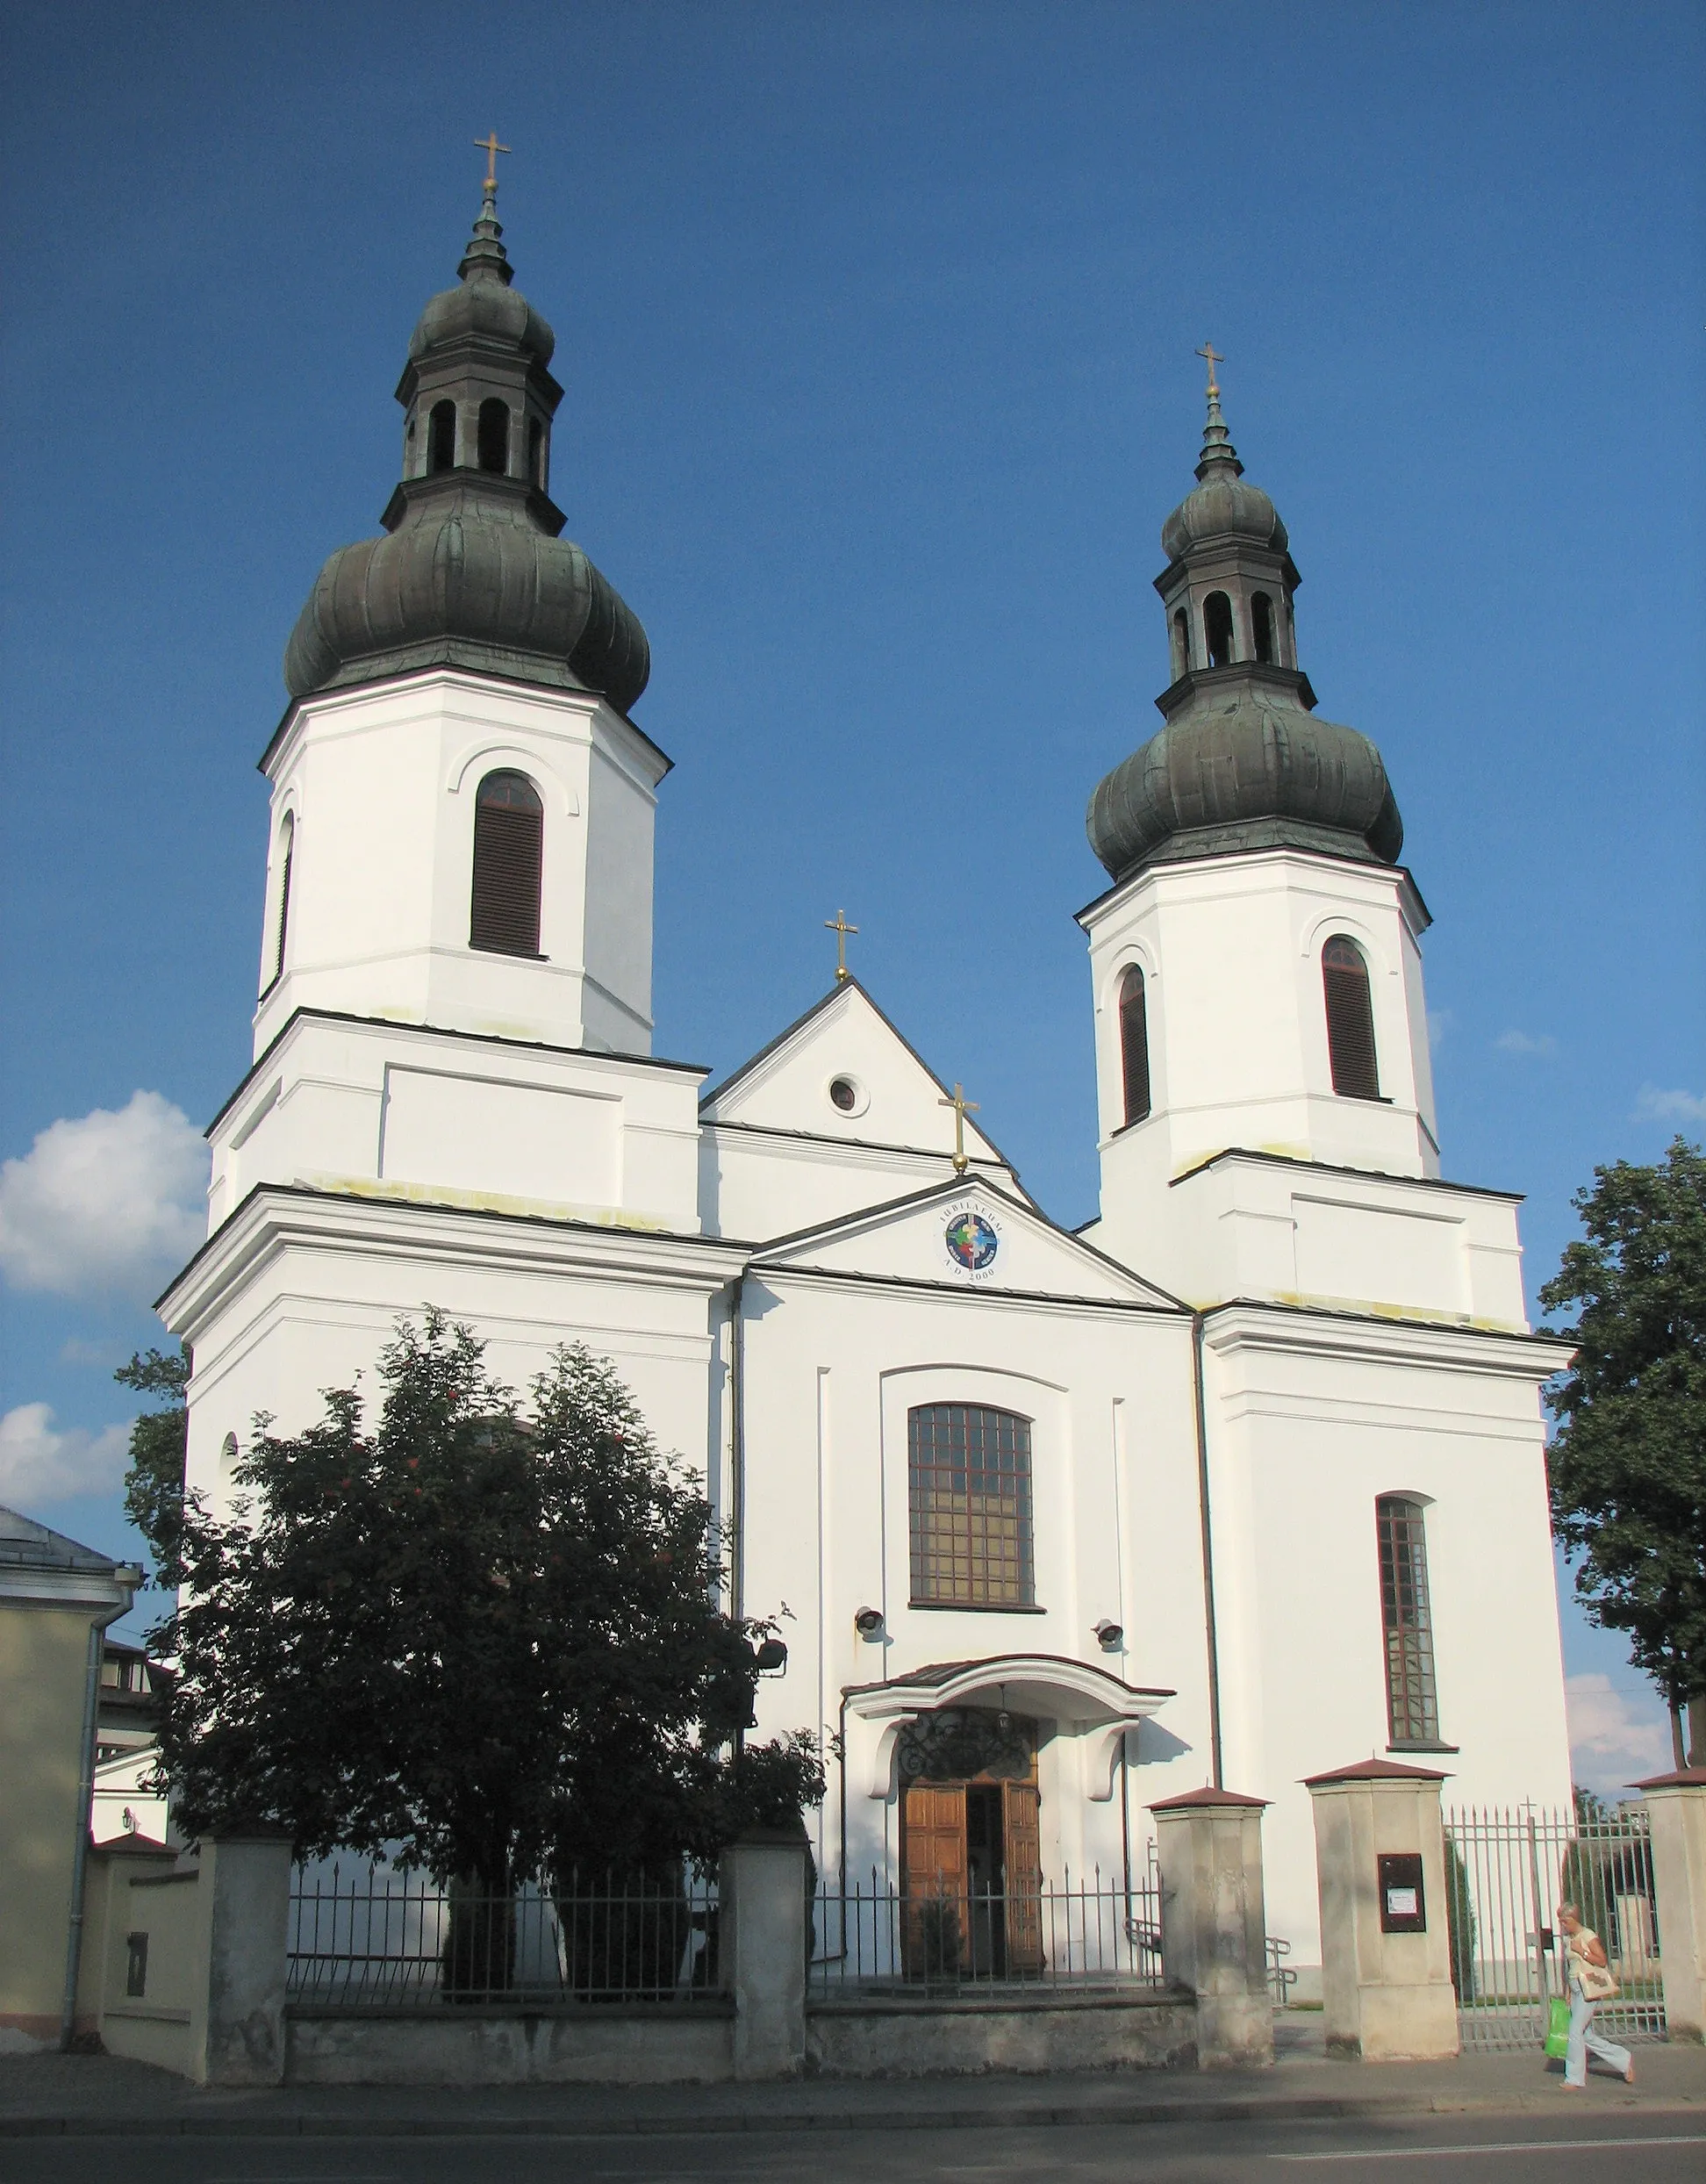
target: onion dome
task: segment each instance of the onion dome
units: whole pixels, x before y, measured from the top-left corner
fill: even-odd
[[[1166,724],[1100,782],[1091,798],[1086,827],[1094,853],[1117,882],[1155,863],[1282,845],[1366,862],[1396,863],[1402,848],[1402,823],[1378,747],[1355,729],[1316,717],[1315,692],[1297,665],[1293,597],[1301,579],[1290,556],[1288,535],[1267,494],[1246,483],[1222,415],[1210,355],[1208,418],[1196,488],[1167,519],[1161,537],[1169,564],[1155,583],[1166,612],[1174,679],[1156,702]]]
[[[595,690],[626,712],[644,691],[649,674],[649,645],[641,621],[580,548],[560,536],[565,519],[547,494],[551,427],[563,391],[548,371],[556,341],[549,327],[515,287],[495,212],[496,183],[488,180],[480,217],[459,267],[459,284],[430,298],[414,330],[397,398],[405,411],[404,474],[382,519],[386,535],[341,548],[324,564],[286,648],[283,675],[292,699],[445,664],[547,686]]]

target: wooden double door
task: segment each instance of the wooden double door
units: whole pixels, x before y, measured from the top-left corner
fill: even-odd
[[[1010,1978],[1037,1974],[1043,1968],[1039,1795],[1034,1781],[981,1780],[916,1782],[905,1790],[902,1812],[903,1966],[908,1978]]]

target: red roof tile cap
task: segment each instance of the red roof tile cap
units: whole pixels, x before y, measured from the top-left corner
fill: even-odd
[[[1304,1778],[1303,1785],[1312,1788],[1345,1782],[1382,1780],[1443,1781],[1448,1778],[1444,1772],[1372,1757],[1343,1768],[1330,1771]]]
[[[1675,1786],[1706,1786],[1706,1767],[1688,1766],[1626,1785],[1638,1791]]]
[[[1236,1808],[1249,1809],[1264,1808],[1272,1801],[1206,1785],[1202,1789],[1156,1802],[1147,1808],[1153,1813],[1204,1808]]]

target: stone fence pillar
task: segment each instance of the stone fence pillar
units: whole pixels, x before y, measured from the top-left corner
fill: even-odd
[[[724,1850],[720,1868],[719,1946],[725,1986],[735,2001],[734,2051],[735,2076],[739,2080],[797,2076],[804,2067],[809,1843],[802,1823],[796,1830],[750,1832]]]
[[[285,2059],[283,2018],[292,1844],[280,1835],[204,1838],[200,1850],[190,2037],[190,2075],[196,2082],[212,2085],[269,2086],[283,2083]]]
[[[1197,2004],[1199,2067],[1205,2068],[1271,2065],[1273,2059],[1272,2015],[1266,1979],[1266,1941],[1260,1819],[1266,1801],[1207,1788],[1150,1806],[1157,1823],[1162,1907],[1162,1956],[1165,1977],[1193,1992]]]
[[[1426,2059],[1456,2056],[1460,2047],[1456,1997],[1452,1979],[1439,1772],[1372,1758],[1307,1780],[1313,1801],[1321,1920],[1325,2037],[1329,2055],[1371,2059]]]
[[[1667,2034],[1672,2040],[1706,2041],[1706,1768],[1690,1767],[1631,1785],[1644,1792],[1648,1810],[1659,1943]]]

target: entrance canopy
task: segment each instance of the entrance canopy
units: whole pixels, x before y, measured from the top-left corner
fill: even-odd
[[[863,1742],[869,1754],[868,1795],[878,1800],[888,1797],[895,1742],[906,1722],[950,1708],[983,1707],[1047,1720],[1079,1735],[1101,1732],[1102,1752],[1098,1752],[1092,1797],[1103,1801],[1112,1793],[1112,1762],[1125,1734],[1158,1712],[1173,1691],[1131,1686],[1109,1670],[1069,1657],[1026,1653],[926,1665],[880,1684],[848,1687],[843,1694],[847,1720],[870,1725]]]

